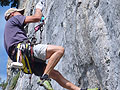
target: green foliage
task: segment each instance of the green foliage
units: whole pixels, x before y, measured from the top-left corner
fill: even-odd
[[[11,7],[15,7],[18,8],[18,0],[0,0],[0,4],[2,7],[5,6],[9,6],[11,3]]]
[[[5,90],[8,83],[8,82],[3,81],[2,83],[1,81],[0,88],[3,90]]]
[[[15,76],[13,78],[11,82],[10,89],[8,90],[13,90],[15,87],[17,83],[17,81],[20,75],[20,72],[17,72],[19,73]]]
[[[12,79],[10,82],[9,89],[10,90],[14,90],[15,87],[17,83],[18,79],[20,75],[20,72],[18,72]],[[3,89],[1,90],[5,90],[8,84],[8,83],[9,82],[4,80],[3,82],[1,77],[0,76],[0,90]]]
[[[1,84],[1,80],[2,80],[0,76],[0,82]]]

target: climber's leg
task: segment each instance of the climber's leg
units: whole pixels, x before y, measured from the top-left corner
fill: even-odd
[[[46,55],[46,59],[49,59],[48,63],[44,72],[44,74],[50,75],[49,74],[54,68],[59,61],[62,56],[63,56],[64,52],[64,48],[60,46],[50,45],[47,46]]]
[[[48,63],[45,69],[43,77],[45,74],[49,75],[50,71],[53,70],[53,69],[56,65],[62,56],[63,56],[64,52],[64,48],[60,46],[50,45],[40,44],[36,44],[38,45],[34,45],[33,50],[35,58],[36,57],[43,60],[49,59],[48,62]]]
[[[50,72],[51,72],[59,61],[62,56],[63,56],[64,52],[64,48],[60,46],[50,45],[40,44],[36,44],[38,45],[34,45],[33,50],[35,58],[36,57],[43,60],[47,60],[48,58],[48,63],[45,69],[42,77],[40,78],[43,79],[44,79],[48,77]]]
[[[80,90],[80,88],[76,86],[69,81],[64,78],[61,74],[59,74],[61,73],[56,70],[52,70],[50,73],[49,77],[55,80],[56,81],[63,87],[70,90]]]

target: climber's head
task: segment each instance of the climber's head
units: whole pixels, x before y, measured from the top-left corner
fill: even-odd
[[[24,10],[26,9],[21,9],[11,8],[7,10],[4,15],[6,20],[6,21],[13,16],[21,14],[22,16],[24,14]]]

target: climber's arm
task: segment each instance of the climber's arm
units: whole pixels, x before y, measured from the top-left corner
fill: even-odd
[[[43,8],[45,5],[45,0],[40,0],[36,5],[36,11],[34,15],[30,16],[26,16],[26,18],[24,22],[25,24],[28,23],[39,22],[40,21],[42,16],[42,12],[41,12]]]
[[[26,25],[26,23],[30,23],[39,22],[41,20],[42,14],[41,10],[37,8],[35,14],[31,16],[26,16],[26,18],[24,22]]]

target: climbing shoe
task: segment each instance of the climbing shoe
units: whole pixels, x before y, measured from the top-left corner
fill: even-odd
[[[41,86],[42,86],[47,90],[53,90],[52,86],[50,82],[51,80],[47,74],[43,74],[39,81],[36,83],[39,84]]]
[[[93,88],[91,89],[79,89],[82,90],[101,90],[98,88]]]
[[[54,90],[52,87],[51,82],[50,84],[50,79],[48,80],[42,79],[44,80],[39,79],[37,83],[38,84],[41,86],[42,86],[47,90]]]

